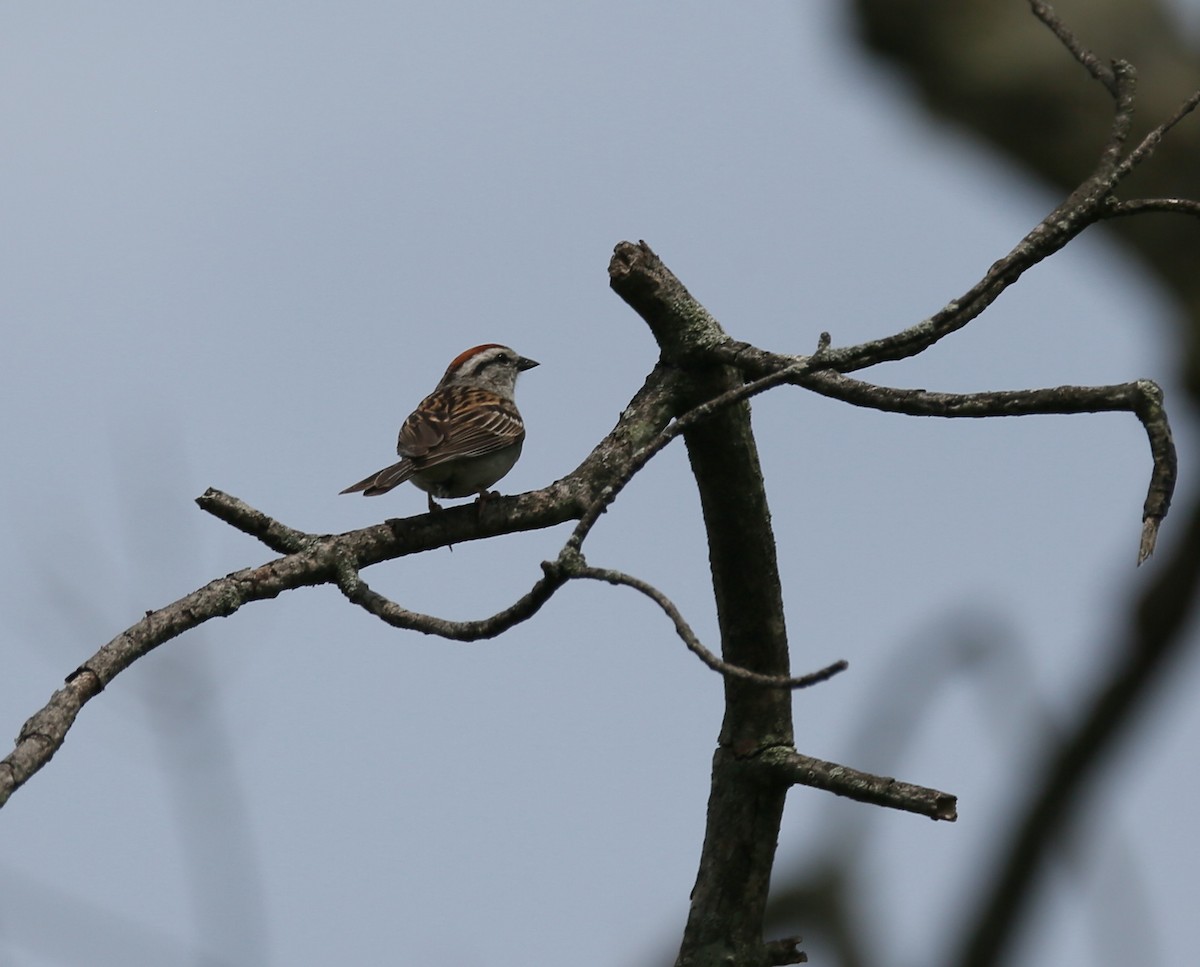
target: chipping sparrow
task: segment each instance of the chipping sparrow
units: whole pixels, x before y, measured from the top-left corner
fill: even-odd
[[[433,497],[456,498],[479,494],[482,501],[489,487],[507,474],[520,456],[525,435],[524,424],[513,399],[517,375],[539,364],[499,344],[484,344],[467,350],[453,360],[434,391],[409,415],[400,429],[397,450],[402,460],[343,490],[343,494],[361,491],[366,496],[380,495],[408,480],[427,492],[430,511],[438,509]]]

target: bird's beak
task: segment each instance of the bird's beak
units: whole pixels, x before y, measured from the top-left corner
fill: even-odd
[[[518,358],[517,366],[519,371],[526,371],[540,365],[537,361],[522,356]]]

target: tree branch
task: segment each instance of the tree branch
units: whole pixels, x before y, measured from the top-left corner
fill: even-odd
[[[1138,166],[1154,154],[1166,133],[1200,104],[1200,91],[1193,93],[1162,123],[1149,133],[1126,157],[1121,157],[1134,118],[1136,75],[1132,65],[1118,60],[1109,69],[1068,30],[1047,3],[1030,0],[1035,13],[1114,98],[1115,113],[1107,142],[1090,175],[1074,189],[1069,198],[1043,219],[1009,254],[995,263],[981,281],[933,316],[892,336],[828,352],[825,357],[826,368],[846,372],[915,355],[972,321],[1031,267],[1061,249],[1088,227],[1108,216],[1114,189]]]
[[[709,668],[727,677],[766,687],[793,690],[807,688],[826,681],[848,668],[848,662],[840,660],[814,672],[798,677],[766,675],[724,662],[703,645],[671,600],[653,585],[619,571],[586,566],[581,563],[572,569],[571,576],[596,580],[635,589],[656,603],[672,621],[678,635],[689,649]]]
[[[762,924],[786,790],[760,781],[739,760],[775,745],[793,745],[790,694],[725,677],[726,714],[714,760],[705,840],[677,966],[686,967],[721,963],[756,964],[766,961]],[[788,674],[789,660],[781,590],[765,490],[746,403],[724,405],[708,418],[683,430],[703,509],[724,662],[776,678]],[[610,267],[610,286],[650,325],[666,362],[679,368],[685,378],[681,412],[739,389],[744,379],[735,368],[714,364],[704,355],[729,337],[645,243],[617,245]]]
[[[1156,151],[1166,134],[1200,105],[1200,89],[1189,95],[1169,117],[1150,131],[1128,156],[1116,168],[1114,173],[1118,181],[1126,177],[1136,167],[1145,161]]]
[[[574,472],[544,489],[515,497],[493,497],[482,516],[471,505],[389,522],[338,535],[310,535],[283,525],[235,498],[211,488],[196,501],[201,508],[286,555],[259,567],[244,569],[217,580],[146,616],[106,644],[66,679],[66,687],[55,692],[45,707],[25,722],[12,752],[0,762],[0,806],[52,758],[61,746],[80,709],[130,664],[165,642],[213,618],[230,616],[249,602],[271,599],[292,588],[339,582],[365,602],[372,600],[370,589],[355,589],[350,575],[367,566],[454,543],[549,526],[579,517],[642,446],[657,435],[673,415],[676,378],[657,367],[626,409],[621,420]],[[513,606],[514,612],[532,604],[526,600]]]
[[[1143,598],[1134,629],[1119,657],[1103,675],[1067,737],[1045,746],[1043,764],[1011,833],[1000,835],[996,876],[984,870],[979,878],[986,892],[950,962],[965,967],[1003,963],[1026,914],[1037,908],[1039,874],[1083,812],[1095,804],[1091,781],[1151,699],[1155,684],[1164,680],[1189,643],[1185,631],[1197,594],[1200,504],[1192,510],[1181,548],[1156,564],[1154,586]],[[1016,74],[1004,60],[977,55],[1002,43],[1030,48],[1007,4],[960,4],[951,0],[856,0],[871,42],[915,78],[929,103],[941,113],[987,139],[1032,174],[1062,186],[1072,184],[1095,139],[1086,113],[1078,110],[1076,91],[1048,63]],[[1194,227],[1180,220],[1127,218],[1150,211],[1199,215],[1200,169],[1194,161],[1200,144],[1196,126],[1176,127],[1197,104],[1196,93],[1179,104],[1179,78],[1192,82],[1200,63],[1196,50],[1162,3],[1097,2],[1092,25],[1112,48],[1140,54],[1155,66],[1138,95],[1141,112],[1166,117],[1116,168],[1120,178],[1138,167],[1139,200],[1121,201],[1111,190],[1098,213],[1177,299],[1182,355],[1176,357],[1192,395],[1200,394],[1200,278],[1195,269]],[[1156,522],[1147,517],[1143,548],[1147,552]],[[1164,449],[1165,423],[1151,447]],[[1152,151],[1155,165],[1142,163]]]
[[[1050,5],[1042,0],[1030,0],[1030,7],[1035,16],[1052,31],[1062,44],[1083,67],[1117,99],[1119,93],[1118,82],[1113,69],[1102,61],[1095,53],[1083,45],[1074,34],[1061,20]]]
[[[925,390],[883,387],[836,374],[818,372],[794,377],[795,382],[826,396],[857,405],[890,412],[948,418],[975,418],[1124,411],[1133,413],[1142,424],[1148,438],[1152,457],[1152,471],[1143,508],[1143,524],[1136,561],[1139,566],[1154,552],[1159,526],[1168,513],[1177,477],[1177,457],[1160,387],[1150,379],[1106,386],[1063,386],[1033,390],[997,391],[967,394],[932,393]]]
[[[1194,217],[1200,217],[1200,202],[1178,198],[1151,198],[1122,201],[1112,198],[1108,201],[1105,213],[1105,218],[1116,218],[1143,214],[1153,212],[1188,215]]]
[[[339,571],[337,585],[347,599],[393,627],[430,634],[457,641],[475,641],[493,638],[535,615],[541,608],[567,580],[567,575],[559,568],[543,562],[544,576],[536,582],[530,590],[510,606],[484,619],[469,621],[454,621],[410,611],[371,589],[352,565],[346,565]]]
[[[1058,16],[1050,12],[1055,40],[1045,28],[1047,5],[1039,5],[1040,24],[1009,3],[962,3],[957,0],[853,0],[864,42],[904,73],[932,113],[986,141],[1029,174],[1065,191],[1078,186],[1078,173],[1093,166],[1095,144],[1105,133],[1094,112],[1080,110],[1080,97],[1088,91],[1075,68],[1080,42],[1068,42],[1073,60],[1061,57],[1063,27]],[[1166,118],[1171,137],[1150,142],[1155,164],[1138,166],[1137,193],[1144,197],[1200,198],[1200,125],[1171,126],[1194,99],[1194,94],[1181,104],[1179,99],[1194,85],[1200,63],[1196,47],[1163,0],[1128,3],[1123,0],[1092,0],[1085,6],[1092,48],[1113,50],[1135,63],[1151,66],[1138,86],[1138,113],[1151,119]],[[1195,271],[1194,227],[1181,220],[1114,218],[1104,215],[1114,234],[1139,257],[1144,268],[1177,295],[1181,311],[1169,317],[1179,327],[1183,354],[1176,359],[1190,391],[1200,395],[1200,274]],[[1022,52],[1022,71],[1012,71],[1010,59],[994,55],[1003,49]]]
[[[765,751],[756,761],[774,780],[820,789],[861,802],[921,814],[935,820],[955,821],[957,798],[953,795],[936,790],[864,772],[834,763],[801,754],[790,748],[778,748]]]

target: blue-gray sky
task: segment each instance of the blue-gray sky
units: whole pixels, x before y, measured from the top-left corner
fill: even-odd
[[[894,77],[863,60],[834,2],[659,5],[576,3],[7,4],[0,9],[0,160],[3,462],[0,713],[11,736],[74,666],[143,613],[270,552],[197,510],[192,498],[214,485],[304,531],[334,532],[424,510],[414,487],[371,501],[336,492],[390,459],[398,424],[460,349],[502,341],[543,362],[519,387],[529,440],[505,491],[539,487],[571,470],[614,421],[655,360],[646,327],[607,289],[607,257],[618,240],[645,238],[734,336],[780,351],[809,352],[824,329],[840,344],[889,333],[936,310],[971,284],[1057,201],[922,116]],[[722,690],[646,602],[609,587],[569,587],[533,621],[492,642],[464,646],[392,631],[324,589],[288,594],[172,642],[122,676],[83,712],[62,751],[0,814],[0,964],[489,964],[638,965],[678,940],[697,863]],[[947,615],[987,625],[1031,672],[1026,684],[1053,714],[1071,708],[1116,638],[1129,594],[1149,458],[1139,425],[1128,415],[939,423],[864,412],[784,388],[753,404],[780,551],[797,673],[845,656],[852,671],[795,700],[800,750],[839,759],[894,670],[941,632]],[[966,682],[939,692],[901,759],[849,762],[959,793],[961,821],[952,826],[896,814],[872,817],[872,876],[861,888],[893,962],[927,963],[970,891],[1044,725],[1024,699],[996,709]],[[1154,378],[1172,388],[1168,307],[1115,247],[1094,233],[1035,270],[980,320],[919,359],[871,372],[879,381],[953,391]],[[1168,964],[1193,947],[1194,796],[1176,786],[1200,731],[1194,660],[1097,792],[1094,819],[1112,850],[1084,863],[1087,897],[1137,879]],[[681,449],[670,449],[628,489],[589,540],[589,559],[657,582],[716,643],[699,508]],[[379,565],[366,578],[408,607],[453,617],[482,617],[524,592],[565,537],[559,529]],[[1089,908],[1062,874],[1022,962],[1063,967],[1096,961]],[[783,824],[780,877],[835,812],[869,808],[797,789]],[[1195,438],[1177,411],[1181,447]]]

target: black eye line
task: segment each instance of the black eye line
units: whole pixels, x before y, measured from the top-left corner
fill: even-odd
[[[502,352],[488,358],[480,360],[478,364],[472,372],[476,375],[481,374],[483,370],[496,363],[507,363],[510,359],[509,354]]]

